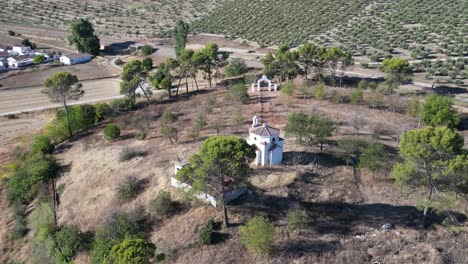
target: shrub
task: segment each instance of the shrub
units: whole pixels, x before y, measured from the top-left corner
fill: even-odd
[[[33,59],[34,64],[41,64],[45,62],[45,56],[41,54],[39,55],[35,55]]]
[[[213,243],[213,237],[214,231],[217,227],[217,224],[214,219],[210,219],[205,226],[205,227],[200,230],[198,238],[199,238],[199,242],[204,245],[209,245]]]
[[[370,83],[369,81],[368,87],[370,90],[375,91],[377,89],[378,85],[379,84],[373,81],[371,81]]]
[[[119,126],[118,126],[115,124],[109,124],[105,127],[104,132],[104,138],[107,140],[114,140],[120,137],[121,132]]]
[[[248,72],[248,68],[245,62],[242,60],[238,58],[234,58],[236,59],[231,60],[228,65],[225,69],[225,73],[227,77],[233,77],[242,75]]]
[[[88,129],[95,124],[96,114],[94,106],[90,105],[81,105],[69,107],[70,121],[72,128],[72,130],[74,133]],[[58,111],[54,120],[46,126],[44,134],[48,136],[56,142],[56,143],[61,142],[69,137],[68,124],[66,118],[66,114],[64,110]]]
[[[161,123],[166,124],[171,124],[176,122],[178,118],[178,115],[176,113],[169,111],[165,110],[162,115],[161,118]]]
[[[27,204],[33,199],[34,199],[39,189],[40,184],[45,181],[54,178],[58,170],[58,166],[54,157],[38,153],[27,158],[15,172],[8,182],[7,196],[10,201],[16,202],[22,204]]]
[[[152,46],[148,45],[144,45],[141,50],[142,55],[147,56],[152,54],[153,52],[154,51]]]
[[[31,228],[34,232],[33,240],[34,250],[34,259],[40,261],[37,263],[54,263],[56,252],[55,232],[54,217],[54,212],[53,205],[49,202],[45,201],[41,201],[35,208],[29,217]]]
[[[304,228],[306,223],[306,215],[304,211],[298,210],[291,210],[290,212],[289,210],[287,217],[288,221],[288,225],[287,227],[289,232],[293,232],[300,229]]]
[[[107,263],[109,254],[113,246],[121,242],[125,237],[141,237],[141,233],[143,228],[143,223],[140,212],[132,213],[123,213],[121,212],[112,214],[106,221],[97,228],[94,241],[91,248],[91,263],[98,264]]]
[[[111,116],[113,109],[106,103],[104,103],[100,102],[95,105],[95,113],[96,111],[95,119],[95,123],[98,123],[102,121],[106,118],[110,116]]]
[[[10,30],[7,31],[7,32],[9,36],[15,36],[16,35],[14,31]]]
[[[153,68],[153,61],[152,59],[148,57],[148,58],[143,59],[142,63],[144,70],[149,71]]]
[[[363,90],[360,89],[356,89],[352,92],[351,97],[351,102],[355,105],[356,105],[362,100],[363,96]]]
[[[290,82],[286,82],[281,90],[282,93],[289,96],[292,96],[294,92],[294,87],[293,83],[289,81]]]
[[[137,139],[142,140],[146,139],[148,133],[150,129],[151,121],[151,117],[150,117],[146,115],[139,118],[132,120],[132,126],[137,130],[138,130],[137,134],[135,136]]]
[[[367,89],[369,85],[369,81],[367,80],[361,80],[358,84],[358,88],[364,90],[366,90]]]
[[[161,119],[161,123],[160,132],[164,137],[170,138],[169,139],[172,145],[175,140],[175,143],[178,139],[178,132],[177,128],[172,125],[177,121],[178,117],[178,115],[177,114],[170,111],[165,110],[162,115],[160,121]]]
[[[119,183],[116,189],[116,192],[118,200],[122,202],[126,202],[129,201],[137,196],[141,190],[142,187],[139,180],[136,177],[132,176],[127,176]]]
[[[91,263],[94,264],[98,264],[107,263],[110,251],[111,251],[112,247],[118,243],[118,241],[116,240],[94,239],[91,249]]]
[[[198,114],[195,120],[194,121],[194,128],[199,131],[200,130],[204,129],[208,124],[206,119],[206,115],[203,113],[198,113]]]
[[[198,238],[200,243],[204,245],[208,245],[212,244],[213,240],[213,230],[209,228],[205,227],[200,230]]]
[[[325,98],[326,86],[322,84],[321,84],[314,87],[314,95],[317,100],[323,100]]]
[[[248,101],[249,97],[246,86],[243,84],[239,83],[231,87],[230,91],[229,92],[230,99],[237,103],[244,104],[246,104]]]
[[[73,226],[63,226],[55,235],[55,237],[58,250],[57,251],[57,259],[59,263],[67,263],[71,262],[77,253],[85,248],[85,236],[77,227]]]
[[[350,99],[347,95],[339,93],[335,93],[334,100],[334,102],[338,104],[343,104],[341,103],[345,104],[349,102],[350,100]]]
[[[25,236],[28,230],[27,226],[26,211],[26,206],[18,203],[14,203],[13,210],[13,216],[15,223],[15,225],[10,237],[12,240],[16,240]]]
[[[171,214],[175,209],[175,205],[173,201],[172,200],[170,192],[166,191],[160,191],[156,198],[150,201],[150,207],[151,211],[155,213],[158,216],[165,217]]]
[[[40,135],[35,138],[35,141],[32,146],[31,149],[33,153],[37,153],[50,154],[54,151],[55,147],[51,142],[51,140],[48,136],[44,135]]]
[[[243,245],[250,251],[256,253],[268,255],[271,249],[271,245],[274,238],[275,229],[273,225],[265,217],[261,216],[257,216],[249,220],[245,225],[240,228],[241,233],[240,240]]]
[[[118,99],[114,99],[111,103],[111,107],[114,111],[121,112],[128,112],[135,109],[135,105],[134,101],[130,98],[120,98]]]
[[[139,238],[135,239],[125,239],[120,243],[112,247],[110,254],[110,259],[112,263],[117,264],[147,264],[152,263],[150,260],[155,257],[155,253],[156,247],[155,245],[142,239]]]
[[[96,116],[96,111],[94,106],[92,105],[86,104],[82,104],[84,105],[74,106],[74,108],[77,112],[77,118],[79,122],[80,123],[75,126],[77,126],[76,130],[78,131],[80,130],[84,130],[88,129],[94,125],[95,124]]]
[[[124,61],[120,58],[118,58],[115,60],[115,64],[119,66],[124,65]]]
[[[122,162],[130,160],[137,157],[145,156],[148,153],[145,151],[136,149],[128,147],[126,147],[120,152],[119,157],[119,162]]]
[[[189,133],[189,138],[193,140],[197,140],[200,136],[200,130],[199,130],[195,128]]]
[[[446,126],[453,129],[457,127],[461,123],[461,118],[453,107],[453,102],[451,98],[446,96],[430,95],[426,100],[422,107],[420,114],[421,119],[426,125],[437,126]]]
[[[421,111],[421,103],[419,98],[417,97],[413,97],[410,102],[408,106],[407,112],[409,116],[418,117]]]
[[[367,99],[368,103],[369,106],[373,109],[382,105],[383,103],[383,97],[378,92],[374,91],[373,90]]]

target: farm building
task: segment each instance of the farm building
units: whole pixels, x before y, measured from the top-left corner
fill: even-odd
[[[91,61],[93,57],[92,55],[84,53],[74,53],[76,54],[72,54],[61,56],[60,58],[60,62],[67,65],[71,65],[83,63]]]
[[[8,68],[8,60],[6,58],[2,58],[0,55],[0,69],[4,69]]]
[[[25,46],[21,45],[23,46],[12,46],[12,48],[11,53],[12,53],[20,55],[34,55],[35,53],[35,51],[29,46]]]
[[[11,56],[8,52],[0,51],[0,59],[3,59],[1,58],[5,59]]]
[[[34,64],[33,58],[35,57],[31,55],[18,55],[20,56],[12,57],[8,58],[8,63],[10,67],[18,68],[23,67]]]
[[[283,161],[283,149],[284,139],[280,138],[280,130],[264,124],[261,127],[258,122],[258,118],[254,115],[252,127],[250,130],[250,135],[246,142],[250,145],[254,145],[257,147],[256,154],[256,165],[263,165],[261,166],[279,164]]]

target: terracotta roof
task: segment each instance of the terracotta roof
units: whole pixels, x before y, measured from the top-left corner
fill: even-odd
[[[253,128],[250,131],[250,133],[260,136],[275,136],[280,134],[280,130],[276,128],[275,128],[265,125],[259,127]]]
[[[84,53],[75,53],[67,55],[64,56],[70,59],[75,59],[85,57],[91,56],[92,58],[92,55]]]

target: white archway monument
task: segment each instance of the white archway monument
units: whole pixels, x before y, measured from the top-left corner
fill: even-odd
[[[270,80],[268,79],[266,75],[262,75],[262,76],[256,83],[252,83],[252,92],[259,91],[260,91],[262,82],[263,83],[267,83],[268,85],[268,91],[272,91],[272,89],[275,91],[277,91],[278,87],[278,85]]]

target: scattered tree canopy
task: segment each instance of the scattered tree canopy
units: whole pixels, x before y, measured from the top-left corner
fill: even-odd
[[[459,125],[461,121],[460,117],[457,113],[453,108],[453,102],[451,98],[444,96],[432,95],[427,97],[425,102],[422,107],[421,111],[419,113],[421,119],[426,125],[437,126],[446,126],[450,128],[455,128]]]
[[[75,45],[76,49],[80,52],[88,53],[92,55],[99,55],[100,47],[100,41],[96,34],[92,25],[90,21],[85,19],[81,18],[73,21],[70,25],[70,30],[72,34],[68,37],[68,41],[70,45]]]
[[[450,194],[461,194],[466,196],[468,190],[467,186],[468,178],[467,167],[468,169],[468,153],[466,149],[463,149],[463,137],[456,132],[446,127],[427,127],[419,130],[410,130],[403,134],[400,144],[400,155],[403,161],[396,164],[393,168],[393,174],[398,184],[411,189],[421,187],[425,189],[426,193],[420,204],[424,211],[422,225],[426,226],[426,221],[427,212],[432,209],[438,212],[444,211],[450,214],[448,210],[456,197]]]
[[[206,192],[215,196],[220,203],[224,214],[223,222],[225,227],[229,226],[227,210],[226,192],[245,184],[252,171],[249,165],[255,156],[255,148],[247,144],[244,139],[233,136],[214,136],[204,141],[198,153],[194,155],[190,158],[190,165],[185,167],[179,171],[178,178],[183,182],[191,182],[194,192],[199,191]]]
[[[77,100],[83,96],[85,92],[82,90],[82,86],[79,82],[77,76],[71,74],[67,72],[58,72],[44,82],[45,88],[41,91],[48,96],[52,102],[61,103],[64,107],[66,114],[69,131],[69,135],[73,136],[72,126],[71,125],[69,111],[67,103],[68,100]]]

